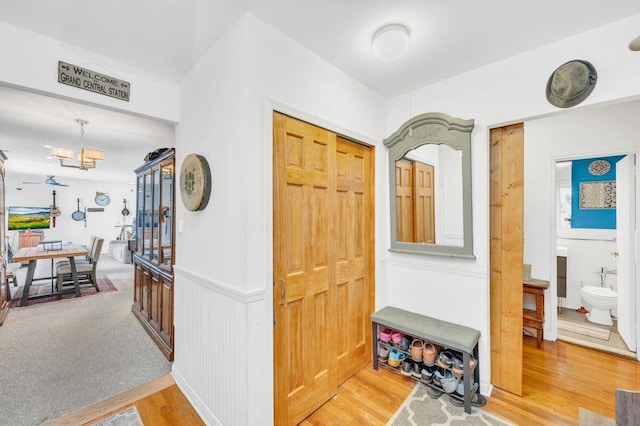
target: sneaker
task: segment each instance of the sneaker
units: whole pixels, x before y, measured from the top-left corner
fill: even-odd
[[[378,359],[386,361],[388,359],[389,355],[390,349],[389,345],[381,342],[378,342]]]
[[[410,348],[412,340],[411,336],[406,335],[402,337],[401,346],[400,346],[402,350],[406,351]]]
[[[458,385],[456,391],[457,394],[461,396],[464,396],[464,383],[461,381]],[[473,394],[477,392],[478,388],[478,383],[473,383],[471,387],[471,394]]]
[[[413,372],[414,364],[413,362],[409,360],[405,360],[402,365],[401,372],[403,375],[407,376],[411,376]]]
[[[427,393],[431,398],[436,399],[440,397],[443,393],[443,392],[437,389],[431,387],[427,387]]]
[[[455,377],[451,371],[445,369],[445,376],[441,380],[441,385],[443,389],[446,393],[450,394],[455,392],[458,386],[459,382],[458,378]]]
[[[389,342],[391,339],[392,333],[393,333],[391,329],[387,328],[385,328],[385,329],[379,332],[379,337],[380,341],[385,342]]]
[[[400,345],[403,337],[403,334],[398,332],[393,332],[391,335],[391,340],[394,344],[399,345]]]
[[[443,386],[441,385],[441,381],[445,376],[444,369],[437,367],[436,366],[432,379],[434,384],[438,386]]]
[[[437,361],[438,366],[443,367],[441,368],[446,369],[450,368],[453,362],[453,356],[451,352],[447,351],[442,351],[439,355]]]
[[[433,371],[432,367],[426,365],[422,368],[421,373],[421,378],[423,382],[428,383],[432,383]]]
[[[422,364],[418,362],[414,362],[413,364],[413,368],[411,374],[413,377],[420,378],[421,376],[421,374]]]
[[[463,376],[464,370],[464,366],[463,361],[459,356],[458,358],[457,356],[453,358],[452,369],[453,373],[459,377]]]
[[[487,402],[486,398],[482,395],[478,393],[474,393],[471,399],[471,406],[478,407],[483,407]],[[450,400],[453,405],[459,407],[463,407],[464,405],[464,400],[453,397],[450,397]]]

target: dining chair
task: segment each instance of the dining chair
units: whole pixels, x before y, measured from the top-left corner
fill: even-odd
[[[97,239],[99,238],[93,234],[90,238],[90,239],[87,246],[84,246],[85,250],[86,248],[89,254],[84,258],[88,261],[92,260],[90,254],[93,249]]]
[[[89,240],[88,245],[80,245],[87,250],[87,254],[82,256],[78,256],[74,258],[76,264],[83,263],[91,263],[91,253],[97,240],[99,237],[92,235]],[[59,266],[66,265],[70,265],[69,259],[65,258],[59,260],[55,262],[56,270]]]
[[[96,274],[98,261],[99,261],[101,250],[104,242],[103,238],[96,237],[92,248],[89,254],[90,262],[76,262],[76,269],[78,278],[80,285],[84,285],[89,284],[95,287],[96,291],[100,291],[98,286]],[[73,281],[71,273],[71,266],[68,262],[65,264],[60,264],[56,267],[57,287],[59,292],[63,292],[65,287],[73,286]]]

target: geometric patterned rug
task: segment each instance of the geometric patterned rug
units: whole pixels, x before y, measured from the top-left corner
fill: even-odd
[[[97,278],[98,282],[99,293],[96,290],[93,286],[87,286],[81,287],[81,297],[89,296],[97,294],[110,292],[117,291],[116,287],[106,275],[104,275]],[[60,295],[52,295],[49,297],[43,297],[35,299],[29,299],[26,306],[43,303],[75,298],[75,292]],[[33,283],[30,288],[30,297],[42,295],[51,294],[51,281],[46,281],[43,283]],[[18,308],[20,304],[24,286],[15,287],[11,286],[11,294],[12,298],[9,304],[9,308]]]
[[[450,403],[448,395],[443,395],[436,399],[430,397],[427,393],[426,386],[418,383],[412,392],[407,398],[386,425],[401,426],[444,425],[485,425],[502,426],[513,425],[508,421],[483,411],[476,407],[472,407],[472,413],[468,414],[464,412],[464,407],[458,407]]]
[[[93,426],[145,426],[140,418],[135,405],[125,410],[119,412],[99,422],[94,424]]]

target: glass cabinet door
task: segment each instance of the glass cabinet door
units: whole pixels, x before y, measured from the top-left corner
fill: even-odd
[[[172,227],[173,205],[173,198],[174,190],[173,186],[174,178],[174,166],[173,161],[160,164],[160,174],[161,178],[160,191],[159,226],[160,236],[159,265],[170,270],[172,266],[172,242],[173,231]]]
[[[150,257],[151,250],[152,232],[152,190],[151,173],[149,172],[144,174],[144,191],[143,214],[142,212],[143,220],[143,234],[142,255],[146,257]]]
[[[136,249],[136,253],[142,253],[143,241],[143,224],[144,218],[143,214],[144,208],[144,192],[143,179],[140,175],[137,178],[136,210],[135,233]]]
[[[158,263],[158,255],[160,240],[159,220],[160,198],[159,196],[160,192],[160,175],[158,167],[153,167],[152,172],[153,185],[152,192],[153,195],[152,200],[152,238],[151,243],[152,245],[150,259],[153,263]]]
[[[0,219],[4,224],[5,204],[5,171],[4,164],[1,164],[0,167],[1,188],[0,199]],[[6,230],[4,226],[0,226],[0,239],[1,255],[3,258],[7,255],[6,250]]]

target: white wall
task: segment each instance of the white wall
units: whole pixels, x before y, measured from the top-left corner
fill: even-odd
[[[556,220],[555,171],[555,160],[596,157],[637,152],[640,148],[640,123],[637,119],[640,115],[640,102],[635,101],[577,109],[555,116],[526,121],[525,130],[525,242],[524,262],[532,264],[532,277],[549,280],[552,284],[548,294],[552,295],[546,301],[546,313],[545,334],[551,338],[555,338],[556,333],[552,317],[556,284],[554,258],[555,235],[552,228]],[[599,285],[600,279],[595,273],[603,266],[609,269],[616,269],[616,260],[610,253],[616,249],[615,243],[609,240],[615,236],[615,231],[607,230],[574,230],[562,232],[565,236],[571,234],[577,239],[558,239],[556,244],[568,248],[567,267],[567,307],[576,308],[580,306],[580,284]],[[608,276],[607,283],[616,286],[616,276]]]
[[[17,87],[79,102],[101,106],[108,109],[128,112],[148,117],[153,117],[173,122],[178,122],[178,84],[94,53],[24,29],[0,22],[0,56],[3,60],[0,69],[0,84]],[[130,102],[126,102],[66,85],[57,82],[58,61],[60,60],[110,75],[129,82],[131,86]]]
[[[640,25],[640,15],[636,15],[622,21],[510,58],[412,92],[412,114],[440,111],[460,118],[476,120],[472,136],[472,169],[474,246],[475,260],[463,260],[389,253],[387,267],[388,273],[389,303],[397,306],[476,328],[481,331],[480,350],[480,371],[484,389],[490,381],[489,302],[489,247],[488,234],[489,128],[560,111],[547,102],[544,94],[547,80],[555,68],[569,60],[579,58],[592,62],[597,70],[599,78],[596,88],[588,99],[574,110],[581,109],[585,106],[640,94],[640,81],[637,77],[640,66],[638,54],[628,50],[627,43],[635,36]],[[388,105],[387,134],[393,133],[409,116],[408,94],[390,100]],[[551,208],[540,207],[539,228],[541,234],[550,228]],[[551,245],[549,235],[544,246],[536,246],[534,250],[549,252]],[[549,163],[539,172],[544,176],[549,175]],[[378,187],[380,197],[384,196],[387,187]],[[547,183],[546,195],[551,189],[551,182]],[[534,274],[545,275],[536,268]],[[536,266],[541,263],[530,259]],[[528,133],[525,125],[525,141]]]
[[[205,155],[211,166],[213,185],[209,206],[202,212],[188,212],[178,202],[177,219],[184,222],[184,234],[177,234],[177,248],[175,294],[175,327],[176,343],[173,373],[179,385],[204,418],[212,424],[268,424],[273,420],[272,266],[272,109],[278,110],[377,146],[383,137],[385,104],[382,98],[252,15],[247,13],[209,51],[181,83],[181,123],[177,129],[178,167],[188,153]],[[378,162],[376,171],[386,170],[386,164]],[[387,244],[383,241],[379,253],[384,253]],[[376,184],[387,177],[376,175]],[[386,286],[378,281],[378,291]],[[377,300],[384,300],[385,290]]]
[[[70,241],[77,244],[87,244],[92,234],[101,237],[105,240],[101,253],[107,253],[109,241],[117,239],[121,229],[115,226],[123,224],[123,217],[121,213],[123,208],[123,201],[126,197],[128,209],[133,213],[126,218],[125,224],[131,224],[135,207],[135,189],[127,184],[90,182],[65,178],[63,182],[69,187],[43,185],[21,184],[24,180],[33,181],[32,176],[24,176],[16,174],[8,173],[6,177],[6,195],[5,200],[6,206],[50,206],[52,202],[52,191],[56,190],[56,204],[62,212],[56,220],[56,226],[44,231],[44,238],[48,240],[59,240]],[[104,212],[86,212],[86,228],[84,221],[74,221],[71,217],[72,213],[77,210],[77,198],[80,198],[80,208],[98,208],[94,201],[96,191],[107,193],[111,199],[110,204],[104,207]],[[8,231],[9,241],[14,249],[18,247],[18,231]]]

